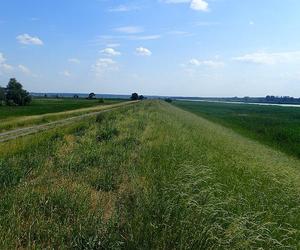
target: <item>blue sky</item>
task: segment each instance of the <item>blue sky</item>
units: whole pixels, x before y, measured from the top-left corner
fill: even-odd
[[[10,77],[16,77],[29,91],[50,92],[86,92],[126,94],[136,91],[144,94],[190,96],[263,96],[268,94],[300,96],[300,0],[143,0],[138,1],[104,0],[2,0],[0,4],[0,85],[6,85]]]

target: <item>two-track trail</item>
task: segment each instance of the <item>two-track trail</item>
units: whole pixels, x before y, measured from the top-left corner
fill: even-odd
[[[17,138],[33,134],[47,130],[58,127],[68,125],[74,122],[82,120],[86,118],[94,116],[99,114],[109,112],[135,103],[137,102],[124,102],[122,105],[118,104],[117,106],[108,108],[93,112],[79,115],[50,122],[38,125],[30,126],[31,127],[20,128],[0,133],[0,143],[16,139]]]

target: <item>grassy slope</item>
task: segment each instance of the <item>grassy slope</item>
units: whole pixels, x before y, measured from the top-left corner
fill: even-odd
[[[279,149],[289,154],[300,158],[300,108],[296,108],[272,106],[247,105],[201,102],[181,102],[175,102],[175,105],[189,111],[202,116],[210,120],[215,121],[236,131],[248,137],[258,140],[263,143],[272,146],[276,149]]]
[[[0,164],[0,248],[32,248],[51,247],[87,249],[108,248],[144,249],[157,248],[171,249],[178,248],[203,249],[248,249],[262,247],[270,249],[295,249],[300,247],[300,161],[238,135],[232,131],[165,103],[148,101],[112,113],[99,116],[96,121],[92,120],[74,125],[64,130],[50,131],[41,135],[25,138],[0,146],[1,157]]]
[[[66,105],[71,100],[63,100],[62,103],[51,106],[47,109],[44,110],[44,112],[51,111],[51,112],[38,115],[29,115],[30,112],[35,112],[38,110],[34,108],[31,110],[31,106],[19,107],[15,107],[17,113],[19,112],[18,108],[27,108],[27,115],[23,116],[10,117],[6,119],[2,119],[0,125],[0,132],[17,128],[26,127],[26,126],[42,124],[61,119],[79,115],[99,111],[108,108],[121,105],[126,102],[118,100],[108,101],[106,100],[104,104],[100,104],[92,100],[90,104],[84,102],[89,102],[84,100],[81,106],[82,99],[79,101],[78,105]],[[64,108],[69,110],[58,112],[53,112],[56,110],[63,110]],[[84,108],[86,104],[89,107]],[[42,104],[41,108],[44,106]],[[4,108],[9,108],[8,106]],[[79,107],[84,106],[81,108]]]

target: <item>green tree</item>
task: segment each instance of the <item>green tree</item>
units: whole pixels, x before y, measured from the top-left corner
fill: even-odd
[[[25,90],[24,90],[22,85],[14,78],[11,78],[7,86],[6,91],[6,101],[8,105],[17,105],[22,106],[30,103],[31,101],[31,97],[29,93]]]
[[[4,104],[2,103],[4,103],[6,99],[5,95],[5,91],[4,88],[0,87],[0,106]]]
[[[96,94],[92,92],[92,93],[89,94],[88,99],[95,99],[96,95]]]
[[[139,95],[136,93],[132,93],[131,98],[131,100],[138,100],[139,99]]]

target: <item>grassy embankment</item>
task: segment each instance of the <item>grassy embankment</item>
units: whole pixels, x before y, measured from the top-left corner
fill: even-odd
[[[114,112],[99,115],[96,119],[78,123],[64,129],[53,130],[0,145],[1,158],[0,165],[0,248],[40,248],[105,249],[114,248],[137,249],[249,249],[262,247],[266,249],[296,249],[300,247],[300,161],[275,150],[248,139],[228,129],[165,103],[146,101]]]
[[[201,116],[230,128],[246,136],[259,141],[296,157],[300,158],[300,108],[272,106],[248,105],[221,103],[197,102],[177,101],[173,103],[179,107],[192,112]]]
[[[31,125],[35,125],[49,122],[64,118],[68,118],[69,117],[97,111],[106,108],[108,108],[113,105],[124,101],[119,100],[104,100],[104,103],[99,103],[98,100],[72,99],[34,99],[31,105],[19,107],[0,106],[0,132],[12,129]]]

